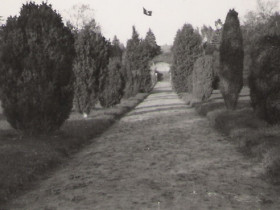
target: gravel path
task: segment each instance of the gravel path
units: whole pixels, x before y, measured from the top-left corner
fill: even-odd
[[[22,196],[8,204],[7,209],[43,209],[48,210],[63,209],[67,210],[74,209],[98,209],[102,210],[131,209],[246,209],[280,209],[280,201],[276,187],[272,186],[261,179],[258,165],[247,159],[237,152],[235,147],[227,141],[209,125],[207,119],[198,116],[193,109],[184,104],[171,89],[169,82],[159,82],[149,97],[98,138],[93,140],[92,144],[79,153],[65,166],[56,171],[50,178],[44,181],[32,191]]]

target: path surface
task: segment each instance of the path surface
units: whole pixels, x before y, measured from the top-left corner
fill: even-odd
[[[207,119],[198,116],[193,109],[185,105],[171,90],[170,83],[162,82],[157,84],[151,95],[133,111],[129,113],[90,145],[82,151],[74,156],[72,160],[64,167],[55,172],[53,176],[41,183],[37,189],[24,195],[8,204],[8,209],[43,209],[48,210],[63,209],[67,210],[74,209],[96,209],[105,210],[128,209],[229,209],[280,209],[280,200],[275,188],[259,178],[259,171],[257,166],[238,153],[233,145],[229,143],[209,125]]]

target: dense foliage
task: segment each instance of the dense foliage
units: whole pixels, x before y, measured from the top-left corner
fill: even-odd
[[[122,72],[122,56],[123,50],[121,45],[119,41],[116,36],[115,36],[111,46],[110,44],[110,58],[108,66],[102,70],[100,75],[99,82],[99,98],[100,104],[104,107],[110,107],[114,105],[118,104],[123,96],[124,92],[125,83]]]
[[[220,54],[219,50],[215,50],[212,55],[213,59],[213,69],[214,79],[212,85],[213,89],[217,90],[218,88],[219,90],[219,83],[220,79],[219,77],[220,61]]]
[[[140,75],[138,70],[140,58],[139,51],[140,40],[139,35],[134,26],[133,27],[132,38],[127,41],[126,49],[124,53],[123,67],[123,72],[126,84],[125,85],[125,97],[127,98],[135,95],[138,93],[140,85],[139,80]]]
[[[110,46],[110,55],[111,59],[113,57],[119,57],[117,58],[122,59],[124,48],[124,46],[122,45],[117,37],[118,36],[114,36],[114,38],[111,45]]]
[[[95,25],[89,24],[77,33],[75,42],[76,56],[74,63],[75,83],[75,107],[80,113],[84,113],[88,114],[94,106],[98,102],[99,86],[99,82],[100,74],[103,69],[107,68],[109,60],[109,43],[105,39],[100,32],[95,32]]]
[[[152,29],[149,29],[144,40],[141,41],[139,48],[140,53],[141,57],[141,61],[142,61],[140,66],[141,78],[140,87],[139,91],[142,92],[149,92],[151,89],[153,84],[152,83],[152,77],[150,67],[150,63],[152,59],[161,53],[161,47],[157,45],[155,36],[151,30]]]
[[[151,29],[149,29],[144,40],[145,45],[148,55],[149,58],[151,59],[157,56],[161,53],[161,49],[160,46],[157,45],[156,38],[154,34]]]
[[[194,31],[193,27],[189,24],[185,24],[177,33],[174,41],[172,50],[173,54],[173,62],[171,67],[172,83],[173,87],[176,92],[192,92],[192,74],[194,62],[198,58],[201,53],[201,48],[200,46],[201,42],[201,38],[198,33]]]
[[[75,55],[74,44],[74,39],[69,29],[64,26],[60,15],[53,10],[51,6],[44,3],[40,5],[33,3],[28,3],[22,6],[19,17],[9,17],[2,31],[2,47],[0,72],[1,78],[2,100],[2,107],[9,123],[16,129],[22,130],[27,133],[47,133],[58,129],[69,116],[72,107],[73,93],[73,88],[72,83],[73,79],[72,64]]]
[[[123,63],[124,67],[124,78],[126,83],[125,90],[125,97],[129,97],[135,95],[139,92],[146,92],[150,91],[152,87],[152,83],[150,66],[150,62],[154,57],[160,53],[160,47],[156,43],[155,37],[151,30],[148,31],[145,39],[141,40],[138,33],[134,26],[133,29],[132,38],[127,41],[126,52],[125,50]]]
[[[275,14],[269,18],[266,22],[258,25],[259,29],[259,34],[252,39],[252,46],[250,49],[252,62],[250,70],[249,83],[250,89],[250,93],[252,105],[258,116],[273,124],[280,122],[280,110],[279,106],[280,86],[280,59],[279,61],[280,53],[280,31],[279,27],[274,27],[280,24],[280,14]]]
[[[210,55],[206,55],[197,59],[194,65],[193,76],[193,94],[195,98],[201,101],[204,101],[210,97],[213,90],[214,73],[213,68],[213,57]]]
[[[224,99],[227,109],[235,109],[237,105],[238,97],[243,85],[243,59],[244,55],[243,48],[243,41],[238,17],[238,13],[234,10],[230,10],[227,15],[225,23],[223,27],[222,34],[222,40],[220,48],[220,60],[219,77],[220,81],[219,83],[219,87]]]
[[[116,57],[114,57],[110,59],[108,67],[105,70],[104,74],[101,76],[100,81],[100,91],[99,98],[100,104],[104,107],[110,107],[115,105],[119,103],[120,102],[123,95],[124,87],[125,84],[121,73],[121,68],[122,68],[121,64],[121,60]]]

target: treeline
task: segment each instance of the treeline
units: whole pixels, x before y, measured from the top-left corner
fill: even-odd
[[[173,61],[171,69],[172,81],[173,87],[176,92],[186,92],[192,94],[198,101],[204,101],[208,99],[215,88],[219,88],[225,101],[226,108],[232,110],[236,109],[239,95],[244,83],[244,69],[245,69],[250,91],[251,104],[257,115],[271,124],[275,124],[280,122],[280,108],[279,104],[280,88],[280,13],[268,14],[264,12],[254,13],[250,13],[244,25],[240,25],[238,14],[235,10],[230,10],[223,25],[219,19],[216,23],[217,28],[215,30],[210,27],[204,26],[201,31],[194,29],[191,24],[186,24],[177,32],[172,49],[173,53]]]
[[[28,134],[37,134],[53,132],[58,129],[69,116],[73,109],[87,116],[99,102],[103,107],[109,107],[118,104],[123,97],[131,97],[140,92],[149,92],[153,85],[150,70],[150,60],[161,52],[152,30],[148,31],[144,40],[140,38],[134,26],[133,28],[132,38],[128,40],[126,49],[115,36],[112,42],[103,36],[100,29],[93,18],[81,27],[77,27],[69,22],[65,25],[60,14],[54,10],[51,5],[46,3],[38,4],[31,2],[23,5],[19,16],[9,17],[6,22],[0,29],[0,75],[1,101],[5,116],[12,127]]]

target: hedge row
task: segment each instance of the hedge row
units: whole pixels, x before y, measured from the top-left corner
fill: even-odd
[[[38,4],[30,2],[23,5],[19,16],[9,17],[6,24],[2,26],[0,31],[1,35],[0,65],[1,99],[4,113],[12,127],[28,134],[36,134],[49,133],[57,130],[70,115],[73,103],[77,111],[87,116],[99,101],[103,107],[112,106],[120,102],[123,95],[132,96],[139,92],[148,92],[152,86],[149,62],[152,58],[160,53],[160,48],[156,43],[154,35],[150,29],[145,39],[134,41],[135,37],[128,41],[126,50],[115,37],[112,43],[104,38],[100,30],[93,19],[79,30],[70,24],[66,27],[63,22],[61,16],[46,3]]]
[[[231,9],[227,15],[225,22],[221,30],[221,40],[218,44],[214,43],[210,43],[201,44],[202,37],[197,37],[200,35],[189,24],[185,24],[182,29],[178,30],[173,46],[173,62],[171,70],[173,88],[177,92],[187,92],[192,93],[195,98],[203,102],[210,97],[212,90],[218,86],[221,92],[225,102],[226,108],[232,110],[236,108],[239,94],[243,86],[243,77],[244,55],[243,38],[237,12]],[[280,123],[280,60],[279,62],[280,50],[280,15],[277,13],[266,20],[259,23],[252,29],[246,31],[246,46],[248,46],[248,37],[250,37],[250,57],[251,61],[249,77],[248,76],[250,90],[251,104],[257,115],[271,124]],[[204,27],[202,36],[211,37],[215,42],[215,34],[214,30]],[[249,62],[246,61],[246,67]],[[219,28],[215,31],[219,32]],[[258,31],[258,33],[252,33]]]

